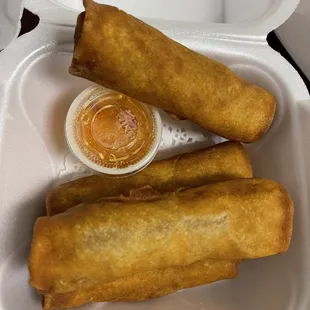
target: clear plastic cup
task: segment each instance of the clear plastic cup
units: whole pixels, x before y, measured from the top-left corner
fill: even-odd
[[[146,167],[154,158],[156,154],[161,140],[162,130],[162,126],[160,114],[157,108],[153,107],[122,94],[100,86],[94,86],[88,88],[78,95],[71,105],[67,115],[65,129],[67,142],[70,148],[77,158],[83,163],[94,170],[103,174],[116,177],[127,176],[136,173]]]

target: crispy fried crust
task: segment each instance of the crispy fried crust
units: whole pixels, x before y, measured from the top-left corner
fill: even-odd
[[[30,283],[39,290],[45,293],[60,293],[89,288],[95,285],[114,281],[128,275],[146,271],[187,265],[199,260],[212,259],[246,259],[266,256],[284,252],[288,249],[292,232],[293,204],[286,190],[278,182],[262,179],[243,179],[211,184],[174,194],[166,195],[156,201],[122,202],[104,202],[77,206],[64,213],[51,217],[41,217],[36,221],[29,265],[31,278]]]
[[[241,178],[249,178],[253,177],[252,168],[247,153],[243,146],[237,142],[225,142],[208,148],[176,156],[165,160],[154,162],[138,174],[125,178],[112,179],[102,176],[92,176],[80,179],[70,182],[58,187],[49,193],[46,200],[47,215],[54,215],[65,211],[81,203],[88,202],[93,202],[100,198],[104,197],[124,195],[128,195],[130,190],[139,188],[148,185],[161,193],[171,192],[183,187],[195,187],[210,183]]]
[[[44,309],[57,308],[69,308],[76,307],[89,302],[122,301],[140,301],[155,298],[169,294],[182,289],[202,285],[220,280],[233,278],[237,276],[238,270],[237,268],[239,261],[222,261],[208,260],[196,262],[188,266],[172,267],[162,270],[157,270],[149,271],[128,276],[120,279],[113,282],[100,285],[87,289],[81,289],[70,293],[58,294],[46,294],[44,297]]]
[[[109,88],[116,90],[141,101],[161,108],[178,116],[191,120],[214,133],[232,140],[247,142],[253,142],[263,135],[269,127],[274,117],[276,106],[275,98],[267,91],[242,79],[224,65],[193,51],[170,39],[159,31],[115,7],[96,3],[91,0],[85,0],[86,12],[81,14],[77,22],[73,60],[69,70],[71,74],[87,79]]]

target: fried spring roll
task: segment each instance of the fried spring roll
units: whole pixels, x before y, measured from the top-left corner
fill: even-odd
[[[244,259],[261,257],[284,252],[288,249],[292,232],[293,204],[290,197],[282,185],[274,181],[262,179],[242,179],[207,185],[183,191],[177,194],[166,195],[156,201],[124,202],[105,202],[79,205],[61,214],[51,217],[41,217],[36,221],[29,264],[30,282],[38,291],[45,293],[63,293],[114,281],[128,275],[146,271],[188,265],[200,260],[211,259]]]
[[[236,277],[238,273],[238,264],[241,262],[237,260],[210,260],[199,261],[186,266],[182,266],[172,267],[161,270],[153,270],[128,276],[109,283],[105,283],[86,289],[79,289],[72,292],[60,294],[48,294],[44,295],[43,304],[43,309],[60,308],[69,308],[76,307],[89,302],[124,301],[140,301],[163,296],[179,290],[196,286],[203,285],[225,279],[230,279]],[[159,198],[160,194],[152,189],[149,185],[140,189],[131,190],[129,196],[103,198],[99,201],[124,201],[155,200]]]
[[[159,31],[115,7],[96,3],[91,0],[84,0],[85,11],[78,18],[75,35],[75,46],[73,58],[69,71],[73,75],[87,79],[130,96],[143,102],[151,104],[181,117],[189,119],[212,132],[229,139],[245,142],[253,142],[262,136],[268,129],[274,117],[276,106],[275,98],[267,91],[246,81],[237,75],[224,65],[209,58],[193,51],[172,40]]]
[[[46,294],[43,301],[44,309],[57,308],[69,308],[76,307],[89,302],[122,301],[141,301],[166,295],[182,289],[206,284],[224,279],[228,279],[236,277],[238,272],[238,262],[225,260],[219,261],[211,260],[199,261],[188,266],[170,267],[163,270],[157,270],[149,271],[128,276],[112,282],[99,285],[85,289],[80,289],[74,292],[59,294]]]
[[[91,176],[67,183],[58,187],[48,194],[46,201],[47,215],[54,215],[65,211],[81,203],[89,202],[93,202],[100,198],[104,197],[124,195],[128,195],[130,190],[140,188],[148,185],[161,193],[171,192],[183,187],[195,187],[210,183],[235,179],[240,178],[249,178],[253,177],[252,168],[247,153],[243,146],[237,142],[225,142],[208,148],[176,156],[165,160],[154,162],[138,174],[125,178],[112,179],[102,176]]]

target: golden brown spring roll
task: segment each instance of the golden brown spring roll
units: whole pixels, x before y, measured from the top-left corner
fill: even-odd
[[[165,160],[154,162],[138,174],[125,178],[112,179],[102,176],[93,176],[82,178],[72,182],[67,183],[58,187],[49,193],[46,200],[47,215],[54,215],[65,211],[81,203],[89,202],[93,202],[100,198],[104,197],[124,195],[128,195],[130,190],[143,187],[148,185],[161,193],[172,192],[183,187],[195,187],[210,183],[241,178],[249,178],[253,177],[252,168],[247,153],[243,146],[237,142],[225,142],[200,150],[176,156]]]
[[[219,261],[211,260],[199,261],[188,266],[170,267],[163,270],[157,270],[149,271],[128,276],[112,282],[85,289],[80,289],[74,292],[59,294],[46,294],[44,297],[44,309],[57,308],[69,308],[76,307],[89,302],[122,301],[141,301],[166,295],[182,289],[206,284],[224,279],[229,279],[237,276],[238,270],[237,268],[238,262],[225,260]]]
[[[78,18],[75,36],[75,48],[72,62],[69,72],[74,75],[82,77],[125,94],[146,103],[156,106],[181,117],[189,119],[212,132],[229,139],[245,142],[253,142],[262,136],[268,129],[274,117],[276,106],[275,98],[267,91],[242,79],[224,65],[189,49],[172,40],[159,31],[115,7],[96,3],[91,0],[84,0],[85,10]]]
[[[94,286],[86,289],[79,289],[72,292],[60,294],[45,294],[43,302],[44,309],[57,308],[70,308],[91,302],[124,301],[140,301],[163,296],[172,293],[181,289],[202,285],[225,279],[230,279],[237,276],[238,272],[238,265],[241,261],[233,260],[209,260],[199,261],[189,265],[173,267],[161,270],[153,270],[127,276],[112,282]],[[161,196],[148,185],[140,189],[131,190],[129,196],[110,197],[101,199],[100,201],[128,201],[151,200],[157,199]]]
[[[45,293],[63,293],[114,281],[128,275],[151,270],[188,265],[200,260],[211,259],[244,259],[261,257],[283,252],[288,249],[292,232],[293,204],[290,197],[282,185],[274,181],[265,179],[240,179],[189,189],[177,194],[164,195],[160,200],[141,202],[105,202],[79,205],[61,214],[51,217],[41,217],[36,221],[29,264],[30,282],[38,291]]]

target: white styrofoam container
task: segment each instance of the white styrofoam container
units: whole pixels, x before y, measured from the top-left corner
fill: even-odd
[[[153,10],[148,9],[145,0],[118,0],[118,4],[164,31],[169,36],[196,51],[221,61],[250,81],[268,89],[276,96],[278,104],[275,120],[267,134],[260,140],[247,146],[256,176],[272,178],[283,183],[290,193],[295,203],[294,229],[291,246],[288,252],[282,255],[250,261],[240,264],[239,278],[183,291],[158,299],[141,303],[107,303],[84,306],[80,309],[147,309],[254,310],[310,310],[310,213],[309,206],[310,164],[306,159],[310,154],[310,141],[306,141],[310,131],[310,102],[308,93],[300,77],[290,64],[266,44],[266,34],[287,19],[299,2],[294,0],[229,0],[223,1],[213,0],[171,1],[171,7],[165,0],[147,1]],[[0,310],[41,309],[39,298],[28,284],[27,258],[35,219],[44,213],[44,198],[47,191],[57,183],[92,172],[77,162],[68,149],[63,132],[66,113],[75,95],[93,83],[68,75],[68,67],[71,61],[73,45],[73,26],[81,1],[61,1],[63,6],[71,4],[70,11],[58,6],[59,1],[35,0],[26,2],[27,8],[39,14],[41,21],[36,29],[16,40],[0,54]],[[163,113],[163,137],[158,158],[219,142],[224,139],[213,135],[188,121],[172,121]]]

